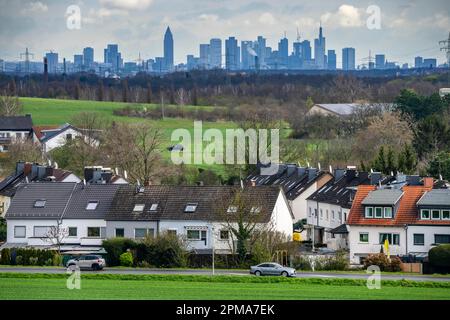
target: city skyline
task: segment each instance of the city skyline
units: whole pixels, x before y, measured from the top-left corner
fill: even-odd
[[[320,5],[303,1],[293,4],[281,1],[274,4],[267,1],[249,2],[228,1],[211,3],[200,0],[187,3],[177,0],[166,3],[159,0],[137,0],[129,1],[101,0],[86,4],[78,2],[82,16],[81,30],[66,30],[65,11],[70,1],[16,1],[0,0],[2,7],[7,9],[0,13],[0,40],[9,43],[8,48],[0,47],[0,57],[5,60],[18,60],[20,54],[28,47],[35,55],[35,61],[51,49],[72,61],[73,55],[87,46],[95,48],[95,61],[102,61],[101,52],[108,43],[117,43],[123,50],[123,61],[137,60],[139,52],[146,59],[163,55],[162,33],[169,24],[175,37],[174,64],[185,62],[188,54],[198,55],[198,45],[214,38],[226,39],[233,35],[239,40],[253,40],[260,35],[267,39],[267,46],[277,48],[278,41],[286,32],[288,39],[295,39],[298,27],[302,39],[315,40],[321,20],[326,33],[327,48],[335,49],[338,54],[337,65],[341,67],[340,49],[346,47],[356,47],[357,65],[368,55],[369,51],[387,53],[391,60],[406,62],[412,65],[417,55],[436,57],[441,64],[445,61],[445,55],[440,51],[436,41],[445,39],[450,27],[447,2],[438,0],[432,2],[403,0],[392,4],[385,0],[378,2],[381,12],[381,30],[368,30],[366,24],[367,15],[366,10],[371,3],[363,1],[353,4],[334,0]],[[23,17],[22,22],[11,19],[13,10]]]

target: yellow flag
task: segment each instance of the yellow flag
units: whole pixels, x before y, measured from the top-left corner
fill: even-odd
[[[301,234],[298,232],[294,232],[293,235],[293,241],[301,242],[302,240]]]
[[[384,246],[384,252],[388,258],[390,257],[389,248],[389,243],[388,239],[385,239]]]

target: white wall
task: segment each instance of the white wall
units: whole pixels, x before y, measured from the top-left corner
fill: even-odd
[[[292,240],[293,234],[293,224],[294,222],[289,209],[289,205],[285,197],[280,190],[271,218],[271,222],[273,226],[273,230],[279,232],[283,233]]]
[[[17,220],[7,219],[7,242],[12,243],[29,244],[30,241],[36,245],[44,245],[47,243],[42,242],[42,240],[38,238],[34,238],[34,226],[56,226],[57,224],[56,220]],[[26,238],[14,238],[14,230],[16,226],[26,226]]]
[[[450,226],[408,226],[407,235],[408,233],[408,252],[421,253],[426,253],[432,248],[435,241],[435,234],[450,234]],[[414,234],[424,234],[424,245],[414,245]]]
[[[48,152],[55,148],[60,147],[66,144],[67,140],[66,141],[66,136],[71,133],[73,139],[79,136],[83,135],[78,131],[71,128],[70,128],[59,134],[53,137],[44,143],[42,143],[43,152]]]
[[[294,215],[294,223],[300,220],[308,218],[307,217],[307,201],[306,199],[314,193],[317,189],[317,181],[316,181],[307,189],[302,192],[300,196],[293,200],[289,201]]]
[[[106,228],[106,221],[101,219],[64,219],[62,225],[63,228],[73,227],[77,227],[77,237],[69,237],[63,242],[68,243],[80,243],[81,245],[92,246],[96,246],[101,245],[104,238],[88,238],[88,227],[95,227]]]
[[[137,228],[154,229],[156,235],[157,231],[158,233],[157,226],[157,221],[107,221],[107,237],[110,238],[115,237],[115,228],[124,228],[124,238],[135,238],[135,229]]]
[[[350,229],[349,236],[350,258],[350,262],[356,264],[360,264],[360,257],[364,257],[370,254],[380,253],[381,245],[379,242],[379,233],[396,233],[400,235],[400,245],[389,245],[390,255],[402,255],[406,254],[406,233],[404,228],[400,227],[358,226],[353,225],[347,227]],[[359,240],[359,235],[361,232],[370,234],[368,243],[361,243]]]

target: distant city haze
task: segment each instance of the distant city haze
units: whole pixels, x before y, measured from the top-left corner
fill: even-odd
[[[113,69],[128,63],[130,68],[150,59],[163,70],[174,68],[179,64],[201,66],[208,68],[220,66],[231,70],[236,69],[269,68],[269,62],[278,69],[291,66],[290,56],[301,55],[311,69],[370,67],[369,62],[379,66],[392,62],[401,67],[406,62],[413,68],[419,61],[415,58],[436,59],[436,66],[446,61],[445,53],[440,50],[438,42],[448,38],[450,27],[450,9],[447,0],[425,1],[421,0],[377,1],[328,1],[324,2],[304,1],[261,1],[151,0],[46,1],[10,0],[0,0],[0,59],[7,61],[23,61],[25,50],[29,48],[29,60],[41,62],[46,53],[53,62],[56,57],[59,63],[65,58],[75,65],[97,62],[109,62]],[[67,28],[67,8],[71,5],[78,5],[81,10],[81,28],[73,30]],[[370,30],[366,23],[370,15],[366,11],[373,3],[380,7],[381,13],[381,30]],[[276,50],[276,59],[270,56]],[[51,56],[52,52],[57,53],[59,57]]]

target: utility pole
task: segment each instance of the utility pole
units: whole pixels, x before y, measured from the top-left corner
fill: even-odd
[[[442,51],[446,52],[447,62],[447,66],[450,70],[450,33],[449,31],[449,36],[447,40],[445,40],[439,41],[440,49]],[[450,71],[449,69],[448,78],[448,82],[450,85]]]
[[[21,57],[25,56],[25,70],[26,74],[29,74],[30,72],[30,56],[34,58],[34,54],[29,52],[29,50],[27,47],[25,52],[20,54],[20,58],[23,58]]]

